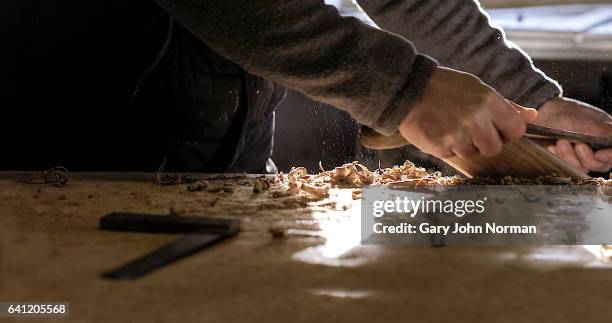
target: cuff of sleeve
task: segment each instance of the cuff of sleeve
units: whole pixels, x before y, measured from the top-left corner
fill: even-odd
[[[529,91],[525,93],[520,97],[515,100],[515,103],[526,107],[538,109],[545,103],[550,100],[557,97],[562,96],[563,92],[562,88],[560,87],[558,83],[548,78],[544,78],[532,87]]]
[[[378,132],[384,135],[391,135],[396,132],[399,126],[409,112],[413,103],[417,101],[420,97],[432,75],[438,65],[436,61],[429,57],[424,55],[418,54],[413,62],[411,71],[409,71],[406,81],[399,89],[390,103],[377,120],[371,127]]]

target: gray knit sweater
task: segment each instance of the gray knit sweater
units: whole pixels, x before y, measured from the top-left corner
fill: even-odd
[[[349,112],[357,121],[385,134],[393,133],[408,112],[412,103],[419,97],[438,62],[442,65],[473,73],[495,88],[507,98],[527,106],[537,107],[549,99],[560,94],[560,88],[534,67],[528,57],[508,43],[501,31],[492,27],[477,3],[471,0],[356,0],[381,29],[368,26],[356,19],[341,17],[335,8],[324,4],[321,0],[156,0],[159,4],[209,46],[250,72],[301,92],[312,98]]]

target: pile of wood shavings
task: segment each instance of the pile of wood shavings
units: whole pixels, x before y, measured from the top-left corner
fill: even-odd
[[[424,169],[407,160],[403,165],[371,171],[365,166],[356,161],[339,166],[332,170],[326,170],[321,167],[321,172],[315,175],[309,175],[304,167],[295,167],[287,174],[277,173],[277,180],[286,187],[288,193],[298,195],[311,200],[316,200],[328,197],[331,187],[354,188],[358,189],[367,186],[385,185],[391,187],[407,187],[416,188],[447,187],[457,185],[471,184],[486,185],[535,185],[552,184],[563,185],[567,184],[590,185],[607,189],[606,191],[612,191],[612,179],[596,178],[585,180],[574,180],[569,177],[563,177],[553,173],[549,175],[530,179],[507,176],[500,178],[488,178],[468,179],[457,176],[444,176],[439,172],[429,173]],[[354,200],[360,198],[361,190],[354,190],[353,195]]]
[[[448,186],[466,183],[466,180],[458,176],[443,177],[440,172],[428,173],[424,168],[416,167],[411,161],[406,161],[403,165],[371,171],[365,166],[355,161],[335,168],[331,170],[324,170],[321,166],[321,172],[315,175],[309,175],[304,167],[295,167],[287,174],[282,173],[277,174],[278,180],[286,186],[288,192],[312,199],[320,199],[328,197],[331,187],[354,188],[361,188],[365,186],[380,185],[395,187],[417,187]],[[355,191],[352,198],[359,198],[361,192]]]

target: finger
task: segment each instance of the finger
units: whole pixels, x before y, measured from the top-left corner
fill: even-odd
[[[499,131],[504,142],[515,140],[523,136],[526,130],[526,123],[514,107],[503,99],[494,109],[493,124]]]
[[[573,145],[569,141],[561,139],[557,141],[557,152],[559,157],[567,162],[571,165],[581,170],[586,172],[586,170],[581,164],[577,157]]]
[[[453,157],[455,156],[455,153],[449,148],[447,148],[443,145],[431,143],[429,143],[424,145],[414,144],[414,146],[424,153],[435,156],[436,157],[442,159]]]
[[[470,159],[477,155],[478,151],[472,142],[472,140],[469,135],[465,134],[459,137],[461,138],[453,145],[452,152],[456,155],[462,159]]]
[[[612,148],[608,148],[604,149],[601,149],[595,152],[595,158],[600,161],[603,162],[607,163],[609,169],[605,171],[609,171],[612,166]]]
[[[426,151],[422,151],[428,154],[432,155],[438,158],[443,159],[454,157],[456,155],[453,151],[449,149],[449,150],[436,149],[428,152]]]
[[[483,155],[487,157],[492,157],[497,155],[501,152],[503,147],[503,143],[499,133],[490,121],[486,123],[476,123],[472,124],[469,128],[471,135],[471,140],[478,151]]]
[[[457,156],[462,159],[467,160],[474,158],[478,154],[478,150],[472,145],[461,144],[454,147],[453,146],[452,152]]]
[[[596,159],[594,154],[591,148],[587,144],[583,143],[577,143],[573,146],[579,161],[582,166],[590,171],[603,172],[607,171],[609,168],[607,164]]]
[[[556,155],[558,155],[558,154],[557,150],[556,145],[549,145],[547,148],[550,152]]]
[[[508,101],[517,111],[525,122],[529,123],[533,122],[537,119],[538,115],[538,111],[536,109],[524,107],[513,102],[509,101]]]

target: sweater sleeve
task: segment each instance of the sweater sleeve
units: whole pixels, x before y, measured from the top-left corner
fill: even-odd
[[[410,42],[399,36],[367,25],[354,18],[341,17],[334,7],[326,5],[320,0],[155,0],[167,11],[195,35],[220,54],[242,66],[247,71],[303,93],[311,98],[331,105],[346,111],[357,121],[385,134],[393,134],[409,110],[411,104],[419,97],[437,64],[433,59],[417,53]]]
[[[535,67],[529,57],[505,37],[503,31],[492,26],[487,16],[476,0],[355,0],[359,5],[379,27],[409,39],[419,51],[436,59],[441,65],[471,73],[478,76],[485,82],[497,90],[502,96],[524,106],[538,108],[548,100],[561,94],[561,89],[557,83]]]

